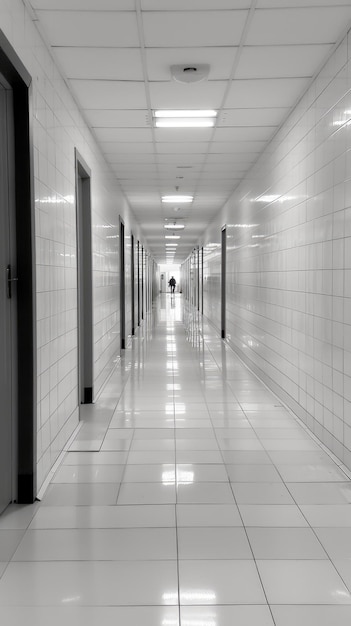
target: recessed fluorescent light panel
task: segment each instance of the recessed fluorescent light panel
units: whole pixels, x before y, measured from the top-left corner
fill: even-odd
[[[178,235],[167,235],[166,234],[165,239],[180,239],[180,236]]]
[[[213,110],[158,110],[154,112],[154,123],[157,128],[204,128],[213,127],[215,124],[217,112]]]
[[[165,229],[172,230],[181,230],[185,228],[185,225],[180,223],[175,223],[177,224],[165,224],[164,227]]]
[[[166,196],[162,196],[162,202],[165,203],[189,203],[193,201],[193,196],[187,195],[164,195]]]

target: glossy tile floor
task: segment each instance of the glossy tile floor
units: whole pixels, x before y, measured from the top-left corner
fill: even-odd
[[[0,623],[9,626],[116,626],[323,626],[350,626],[351,620],[351,484],[348,473],[309,434],[219,338],[190,311],[184,313],[181,295],[161,297],[151,319],[147,320],[94,406],[83,407],[84,422],[40,502],[28,507],[10,506],[0,519]]]

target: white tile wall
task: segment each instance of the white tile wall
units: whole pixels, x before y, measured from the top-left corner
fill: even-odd
[[[228,339],[248,363],[297,413],[321,439],[347,466],[351,468],[351,44],[350,33],[334,53],[284,125],[205,235],[204,246],[219,239],[221,226],[227,223],[227,321]],[[219,276],[216,259],[206,264],[205,297],[205,312],[218,327]]]
[[[127,235],[132,225],[132,218],[116,183],[97,148],[53,60],[23,4],[20,0],[0,0],[0,26],[32,77],[33,145],[35,188],[35,219],[37,275],[37,329],[38,375],[37,383],[38,419],[37,447],[38,451],[38,490],[78,422],[79,417],[77,383],[77,299],[74,147],[78,149],[92,171],[92,205],[94,305],[94,386],[96,394],[106,379],[119,352],[119,290],[118,239],[110,235],[118,235],[119,213],[124,217]],[[138,236],[138,228],[133,224],[134,233]],[[130,262],[126,255],[127,267]]]

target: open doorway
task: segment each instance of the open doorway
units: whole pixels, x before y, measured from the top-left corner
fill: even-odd
[[[177,293],[181,292],[180,271],[180,266],[176,265],[172,266],[167,264],[162,264],[159,266],[160,270],[159,274],[160,278],[160,293],[171,293],[171,289],[169,283],[169,282],[172,277],[175,279],[176,283],[174,292]]]

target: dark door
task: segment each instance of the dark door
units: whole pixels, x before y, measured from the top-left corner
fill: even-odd
[[[226,336],[226,227],[222,227],[221,246],[221,337],[224,339]]]
[[[0,388],[1,408],[0,431],[0,514],[12,500],[13,433],[14,429],[14,388],[16,384],[15,376],[16,368],[14,346],[16,323],[16,268],[14,239],[12,179],[10,156],[13,152],[11,125],[12,91],[4,87],[4,79],[0,76],[0,261],[1,269],[0,292]]]
[[[93,403],[93,315],[92,292],[92,256],[91,233],[91,203],[90,180],[90,170],[76,150],[76,186],[77,252],[78,314],[78,357],[79,395],[80,403]]]

